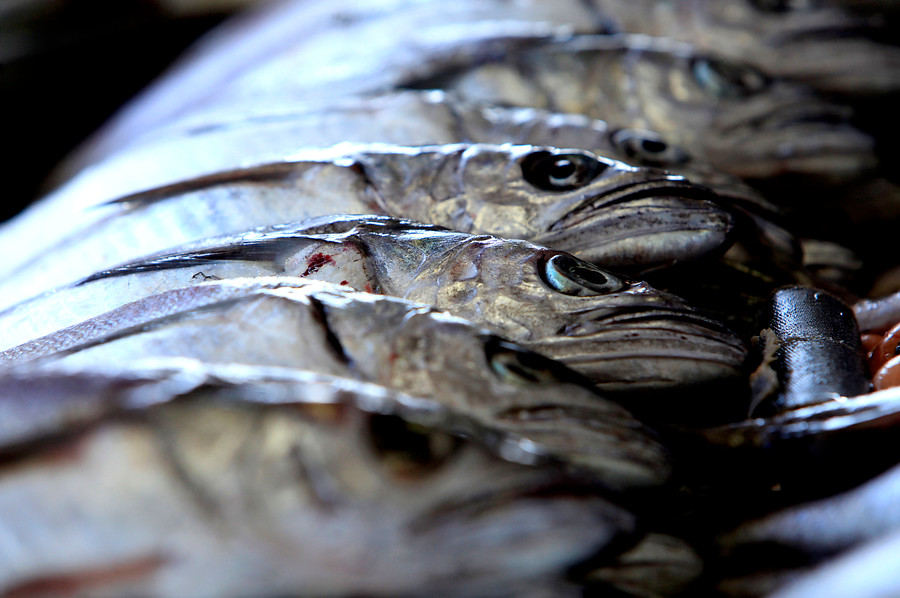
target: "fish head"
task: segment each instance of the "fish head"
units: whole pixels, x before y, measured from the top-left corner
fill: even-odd
[[[875,15],[858,13],[836,3],[817,0],[706,0],[701,3],[709,38],[707,47],[721,47],[724,54],[734,57],[744,56],[771,75],[800,82],[829,93],[855,96],[896,92],[900,78],[900,51],[890,37],[890,29],[885,20]]]
[[[487,427],[512,433],[544,448],[549,454],[615,488],[654,486],[666,482],[670,472],[667,453],[651,433],[624,408],[600,396],[585,378],[559,363],[492,334],[466,321],[424,305],[373,295],[351,305],[337,295],[316,294],[330,333],[360,378],[436,399],[447,407],[463,413]]]
[[[487,431],[436,404],[350,380],[313,382],[266,382],[197,393],[153,418],[172,438],[172,450],[188,477],[207,492],[219,512],[247,517],[237,528],[252,526],[256,542],[262,541],[275,580],[252,582],[281,585],[321,595],[363,593],[405,594],[423,590],[467,593],[517,582],[519,578],[552,574],[593,555],[616,538],[635,532],[633,515],[596,495],[597,487],[568,474],[529,444]]]
[[[368,153],[358,158],[378,194],[377,201],[387,213],[438,224],[457,230],[530,240],[611,267],[627,266],[639,269],[700,257],[727,248],[732,226],[731,214],[714,202],[711,192],[680,177],[659,170],[634,167],[584,150],[528,146],[476,144],[425,149],[403,154]]]
[[[791,176],[822,182],[838,182],[854,178],[876,167],[873,138],[851,124],[851,110],[814,96],[802,85],[773,78],[747,63],[697,52],[685,45],[633,36],[625,42],[621,78],[630,83],[621,89],[629,94],[618,99],[634,111],[629,123],[657,131],[669,143],[683,148],[687,154],[731,174],[744,178],[758,179]]]
[[[41,513],[55,513],[53,542],[43,540],[49,524],[38,518],[18,535],[24,544],[43,547],[23,559],[27,567],[0,572],[0,588],[6,593],[32,594],[35,587],[57,587],[111,595],[177,595],[207,596],[415,594],[495,595],[520,580],[558,574],[635,531],[635,516],[598,495],[597,485],[564,472],[560,466],[512,438],[486,432],[431,402],[373,385],[290,369],[197,365],[187,381],[173,369],[170,379],[140,380],[146,394],[136,390],[131,366],[120,370],[122,381],[108,368],[83,376],[102,397],[70,385],[73,375],[32,371],[31,400],[56,414],[35,427],[26,443],[0,445],[8,467],[0,492],[12,514],[31,512],[35,505],[21,493],[41,492]],[[21,395],[23,375],[9,387],[0,379],[0,409],[22,410],[7,395]]]

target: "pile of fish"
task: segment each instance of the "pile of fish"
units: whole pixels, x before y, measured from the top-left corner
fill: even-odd
[[[900,97],[900,50],[895,2],[826,0],[460,0],[295,0],[261,4],[207,37],[56,169],[53,189],[0,231],[0,596],[28,597],[268,598],[279,596],[669,597],[674,596],[873,597],[900,594],[900,578],[891,558],[900,540],[900,455],[893,441],[900,415],[900,270],[883,256],[893,245],[877,232],[899,224],[900,196],[882,118]]]

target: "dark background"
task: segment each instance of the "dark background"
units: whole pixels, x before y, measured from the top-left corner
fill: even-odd
[[[0,199],[0,220],[7,220],[42,193],[42,182],[58,162],[81,141],[97,128],[120,106],[159,74],[194,40],[226,17],[224,11],[184,15],[168,14],[149,0],[56,0],[52,2],[34,2],[43,9],[9,14],[0,12],[0,137],[4,151],[0,159]]]

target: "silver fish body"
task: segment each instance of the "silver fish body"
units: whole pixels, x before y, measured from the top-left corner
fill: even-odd
[[[390,218],[342,216],[322,218],[316,223],[287,226],[213,239],[169,253],[142,259],[92,276],[72,286],[54,290],[0,312],[0,324],[5,331],[0,349],[6,349],[152,295],[212,279],[283,275],[322,280],[432,305],[527,346],[539,347],[548,355],[566,361],[575,355],[569,366],[597,382],[602,389],[636,391],[740,377],[745,351],[740,341],[721,325],[702,316],[678,298],[575,258],[528,242],[472,235]],[[620,322],[614,315],[630,314]]]
[[[900,47],[877,39],[886,37],[887,26],[877,17],[859,15],[841,8],[838,2],[808,2],[794,3],[747,0],[681,0],[663,3],[647,0],[592,0],[592,4],[604,14],[624,32],[645,34],[690,42],[700,50],[751,63],[769,75],[801,81],[824,91],[852,95],[896,92],[900,83]],[[847,2],[847,9],[862,2]]]
[[[666,452],[625,409],[597,395],[583,378],[556,362],[523,349],[469,323],[424,305],[350,290],[334,285],[280,277],[211,282],[159,294],[127,305],[77,325],[2,352],[0,359],[10,365],[51,363],[120,366],[143,356],[187,357],[209,362],[295,367],[377,383],[438,401],[496,429],[522,432],[521,436],[563,457],[575,467],[599,472],[604,482],[617,487],[660,484],[669,475]]]
[[[663,171],[636,168],[582,151],[526,146],[459,145],[418,148],[391,146],[356,146],[309,151],[304,155],[272,163],[210,174],[147,189],[139,182],[84,175],[6,225],[0,233],[0,248],[17,257],[5,265],[2,307],[131,259],[202,238],[330,214],[376,213],[408,218],[469,232],[527,239],[609,267],[626,266],[638,268],[695,258],[727,249],[732,231],[732,215],[714,202],[711,192]]]
[[[576,112],[603,119],[615,126],[653,130],[698,159],[735,176],[748,179],[797,178],[817,184],[843,182],[869,173],[876,165],[873,138],[850,124],[851,109],[818,99],[804,86],[770,78],[748,65],[698,53],[688,44],[638,35],[582,36],[559,40],[548,38],[513,44],[491,60],[448,68],[400,85],[417,88],[438,87],[455,91],[467,99],[541,108],[559,112]]]
[[[466,419],[428,401],[369,385],[289,370],[194,366],[187,371],[150,374],[130,371],[6,374],[0,377],[0,410],[6,415],[20,413],[22,400],[57,414],[19,439],[4,434],[0,502],[4,510],[0,589],[6,595],[37,595],[41,588],[62,587],[79,596],[234,597],[311,594],[336,597],[370,592],[379,595],[506,595],[510,587],[559,578],[566,568],[636,531],[634,516],[597,495],[595,486],[567,475],[554,463],[520,464],[470,435],[461,438],[457,427]],[[101,395],[105,406],[89,416],[78,412]],[[70,384],[80,379],[92,385],[94,393]]]

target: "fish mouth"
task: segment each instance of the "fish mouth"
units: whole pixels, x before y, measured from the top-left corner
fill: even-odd
[[[624,184],[609,192],[589,197],[551,224],[543,234],[537,236],[534,241],[575,255],[608,268],[635,268],[641,270],[699,258],[718,251],[724,251],[730,243],[734,225],[733,216],[716,203],[717,196],[709,189],[689,182],[679,177],[668,177]]]
[[[749,113],[743,112],[738,118],[721,128],[721,138],[728,140],[709,154],[711,164],[739,177],[749,179],[763,179],[793,177],[811,182],[838,184],[852,180],[878,168],[874,138],[849,122],[853,112],[847,107],[826,104],[813,100],[806,102],[795,102],[772,110],[767,108]]]
[[[769,38],[768,44],[777,60],[771,60],[771,74],[787,79],[801,81],[827,93],[860,95],[893,93],[900,90],[900,49],[887,33],[890,29],[882,24],[861,21],[857,22],[825,24],[819,26],[794,29]]]
[[[748,350],[738,336],[718,321],[692,311],[668,308],[631,308],[568,327],[552,338],[529,344],[530,348],[556,359],[593,381],[601,390],[620,391],[655,391],[687,386],[702,386],[740,377]]]

